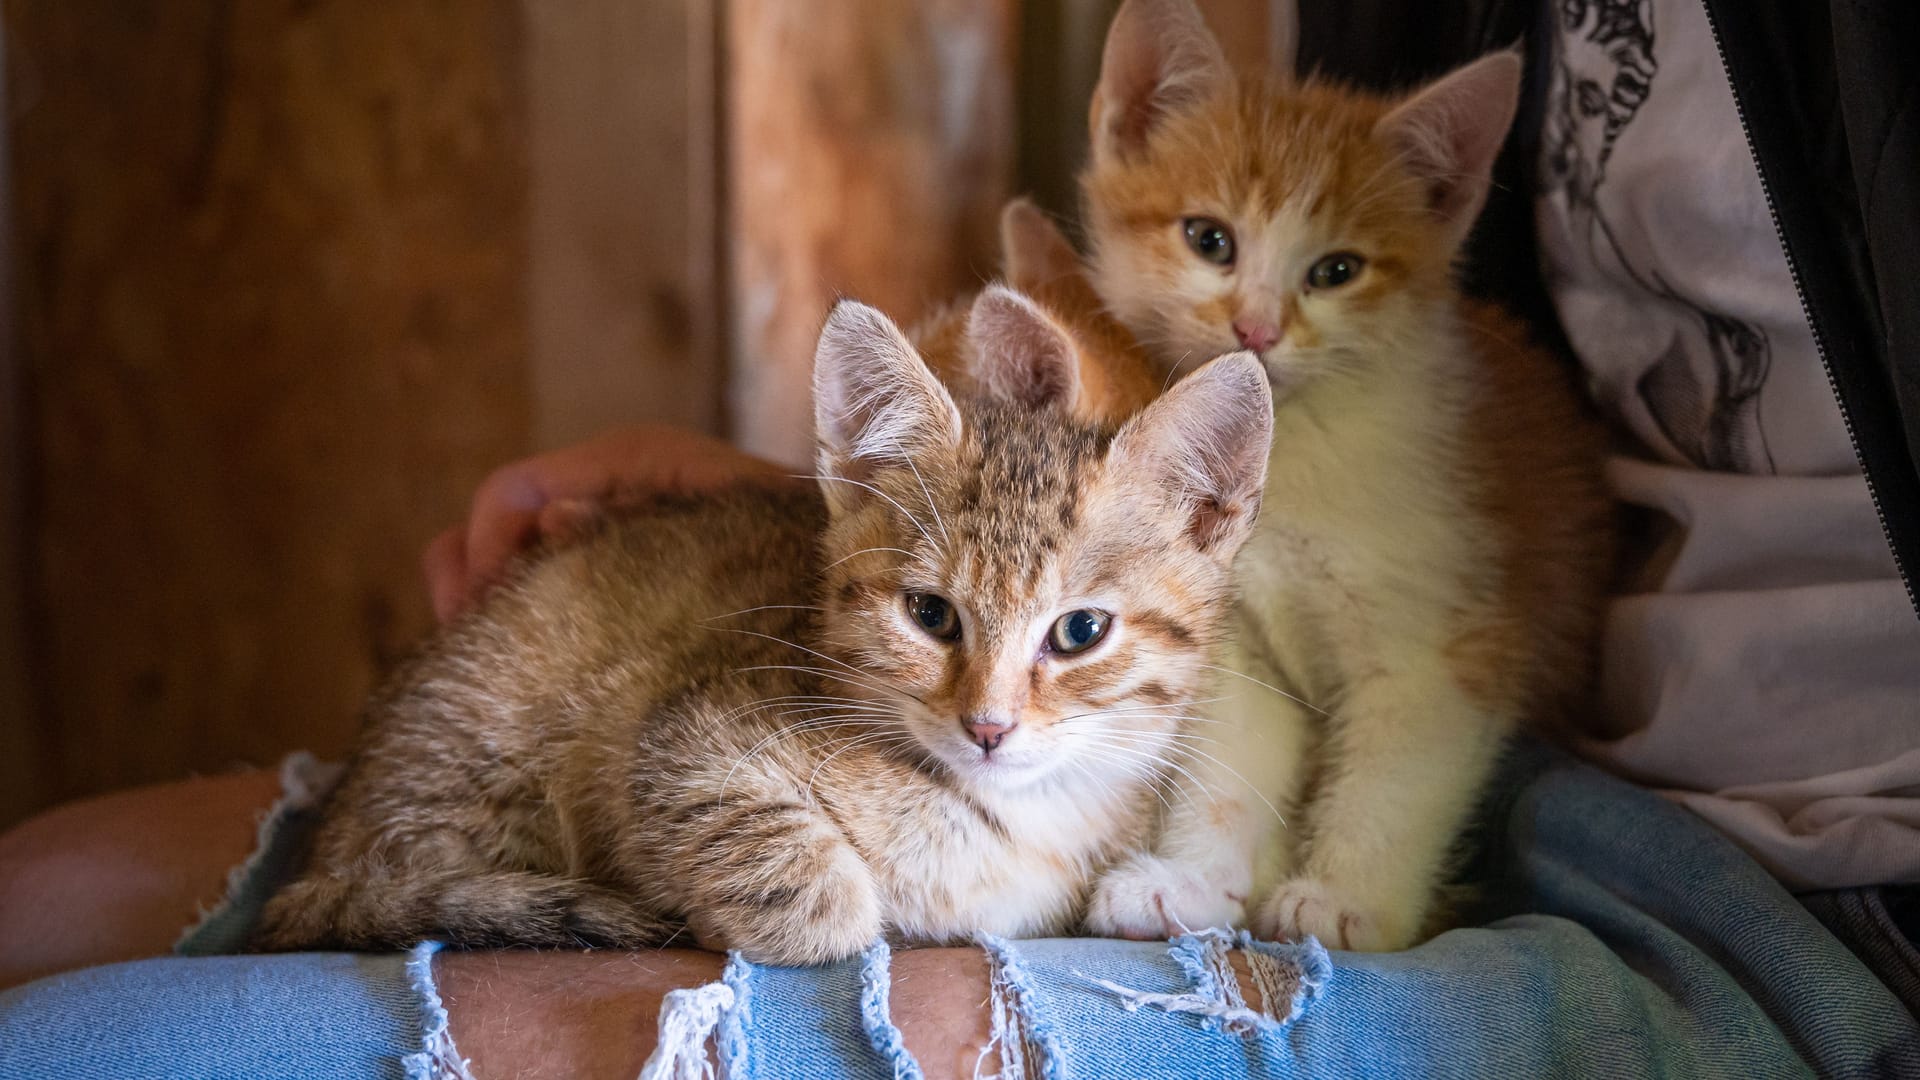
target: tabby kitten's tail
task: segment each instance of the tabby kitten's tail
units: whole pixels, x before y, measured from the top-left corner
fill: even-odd
[[[631,948],[664,944],[680,927],[647,913],[616,892],[566,877],[531,872],[466,870],[428,875],[389,875],[351,879],[330,875],[305,878],[283,889],[266,905],[251,947],[265,951],[293,951],[324,941],[331,947],[361,950],[400,949],[427,938],[448,938],[470,947],[528,946],[573,948],[590,947]]]

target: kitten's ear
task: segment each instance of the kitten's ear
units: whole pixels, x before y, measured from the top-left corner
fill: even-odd
[[[1420,90],[1379,121],[1376,132],[1397,148],[1413,171],[1430,186],[1432,210],[1442,219],[1455,242],[1463,239],[1482,209],[1491,181],[1492,168],[1515,116],[1523,67],[1517,51],[1492,53],[1451,73]]]
[[[1070,335],[1031,299],[1002,285],[988,287],[975,301],[970,312],[967,331],[972,377],[988,395],[1036,409],[1052,406],[1072,410],[1079,392],[1078,355]]]
[[[926,453],[951,448],[960,440],[961,420],[955,402],[895,324],[878,310],[855,301],[841,300],[833,308],[821,333],[815,355],[813,381],[818,470],[828,507],[836,516],[861,502],[869,494],[863,486],[875,468],[903,465]]]
[[[1104,47],[1101,71],[1090,108],[1090,129],[1095,159],[1112,159],[1142,146],[1154,122],[1164,113],[1203,99],[1232,77],[1225,56],[1191,0],[1126,0],[1114,17]]]
[[[1252,353],[1240,352],[1215,359],[1184,378],[1119,431],[1109,452],[1109,464],[1121,477],[1144,477],[1170,496],[1175,511],[1186,515],[1186,534],[1199,549],[1222,561],[1230,561],[1250,534],[1261,503],[1273,426],[1273,401],[1264,367]]]
[[[1000,221],[1000,234],[1004,275],[1009,285],[1022,291],[1035,292],[1064,279],[1078,277],[1082,272],[1079,255],[1050,217],[1029,199],[1023,197],[1010,200],[1003,209]]]

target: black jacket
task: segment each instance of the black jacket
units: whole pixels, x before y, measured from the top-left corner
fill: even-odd
[[[1920,573],[1920,68],[1910,58],[1920,39],[1920,2],[1904,0],[1704,0],[1707,12],[1788,261],[1902,580],[1918,614],[1915,580]],[[1553,0],[1471,0],[1446,6],[1401,0],[1302,0],[1300,58],[1301,66],[1369,86],[1394,89],[1424,80],[1491,50],[1525,40],[1530,60],[1521,113],[1498,172],[1497,187],[1469,252],[1468,287],[1512,304],[1553,336],[1557,324],[1538,274],[1532,223],[1532,192]]]

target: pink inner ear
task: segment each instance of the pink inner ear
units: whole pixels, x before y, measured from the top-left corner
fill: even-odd
[[[1382,119],[1380,129],[1407,152],[1411,168],[1428,179],[1432,209],[1441,217],[1463,226],[1476,216],[1491,178],[1492,168],[1512,122],[1519,89],[1520,63],[1515,53],[1492,54],[1436,81]]]
[[[1194,506],[1186,534],[1199,549],[1210,552],[1228,535],[1234,525],[1246,512],[1245,505],[1224,503],[1210,496]]]
[[[1101,74],[1095,93],[1095,118],[1104,131],[1095,130],[1096,147],[1132,148],[1140,145],[1160,112],[1202,98],[1229,75],[1225,59],[1211,33],[1189,0],[1129,0],[1116,15],[1103,52]]]
[[[1034,305],[1012,294],[995,290],[983,295],[975,304],[968,329],[974,352],[975,378],[992,394],[1036,409],[1051,406],[1070,406],[1077,385],[1076,357],[1071,340]]]
[[[1114,39],[1109,43],[1103,67],[1103,78],[1097,92],[1108,113],[1107,124],[1110,136],[1118,145],[1132,147],[1143,143],[1156,110],[1154,98],[1161,79],[1161,51],[1157,45],[1129,32],[1123,38],[1117,26]]]

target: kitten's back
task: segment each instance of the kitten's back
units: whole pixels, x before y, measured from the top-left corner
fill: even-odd
[[[1474,387],[1462,425],[1471,504],[1499,547],[1501,581],[1490,608],[1448,645],[1456,676],[1471,696],[1499,704],[1549,731],[1562,729],[1584,705],[1594,672],[1594,637],[1614,548],[1614,509],[1600,467],[1605,446],[1604,428],[1574,386],[1575,372],[1532,341],[1528,326],[1496,305],[1463,300],[1460,311],[1474,362]]]
[[[589,880],[602,879],[634,777],[625,763],[672,758],[676,732],[652,729],[658,717],[692,686],[745,700],[791,692],[795,652],[784,643],[806,635],[823,511],[817,491],[744,487],[695,498],[663,496],[631,502],[602,517],[566,546],[523,558],[485,601],[395,670],[367,705],[361,739],[309,856],[310,872],[270,901],[255,942],[256,948],[393,947],[438,934],[466,944],[572,945],[659,941],[675,927]],[[727,617],[771,602],[794,605],[752,612],[744,622]],[[404,851],[402,865],[387,866],[382,851]]]

